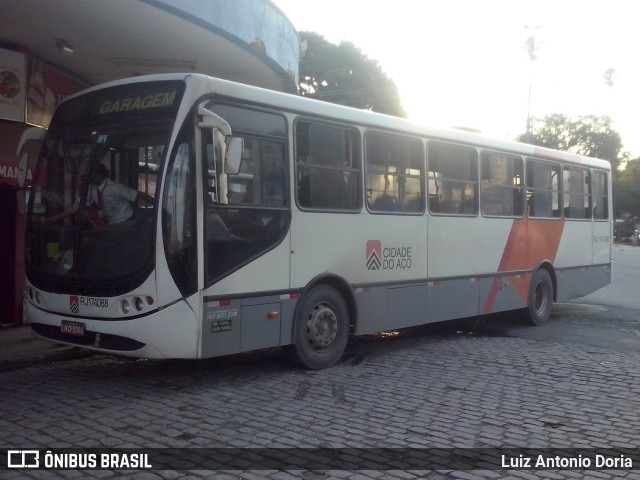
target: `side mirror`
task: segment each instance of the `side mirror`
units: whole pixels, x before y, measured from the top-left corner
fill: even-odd
[[[229,137],[224,165],[224,173],[228,175],[236,175],[239,173],[244,150],[244,139],[241,137]]]

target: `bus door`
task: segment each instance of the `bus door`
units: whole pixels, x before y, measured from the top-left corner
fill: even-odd
[[[268,294],[289,289],[290,245],[285,241],[291,220],[288,198],[286,125],[283,118],[275,115],[227,105],[211,105],[212,114],[228,120],[234,134],[220,137],[221,129],[200,128],[203,184],[203,263],[204,298],[203,303],[203,356],[218,355],[281,345],[280,317],[272,312],[281,312],[280,295]],[[222,324],[211,326],[206,318],[220,315],[234,315],[223,320]],[[228,298],[233,304],[220,307],[217,298]]]

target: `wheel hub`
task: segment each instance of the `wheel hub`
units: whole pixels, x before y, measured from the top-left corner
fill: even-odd
[[[319,350],[327,348],[336,338],[338,331],[338,320],[333,310],[327,305],[323,304],[319,304],[314,307],[309,316],[307,323],[307,339],[309,343],[315,350]]]

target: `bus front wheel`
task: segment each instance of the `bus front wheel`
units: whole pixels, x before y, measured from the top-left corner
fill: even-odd
[[[338,291],[328,285],[320,285],[310,290],[302,299],[297,311],[294,328],[294,342],[284,348],[289,359],[298,365],[308,369],[320,369],[329,367],[335,364],[342,355],[347,344],[349,332],[349,315],[347,306],[343,298]]]
[[[550,317],[553,305],[553,284],[551,276],[547,270],[541,268],[534,274],[530,285],[528,303],[526,311],[526,318],[527,322],[533,325],[540,325],[547,322]]]

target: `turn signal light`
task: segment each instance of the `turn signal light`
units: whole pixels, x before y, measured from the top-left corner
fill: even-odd
[[[127,298],[121,300],[121,311],[125,314],[141,312],[145,309],[145,307],[153,305],[155,303],[155,299],[151,296],[136,296]]]
[[[143,300],[139,297],[135,297],[134,300],[134,304],[137,311],[142,311],[142,310],[144,306]]]

